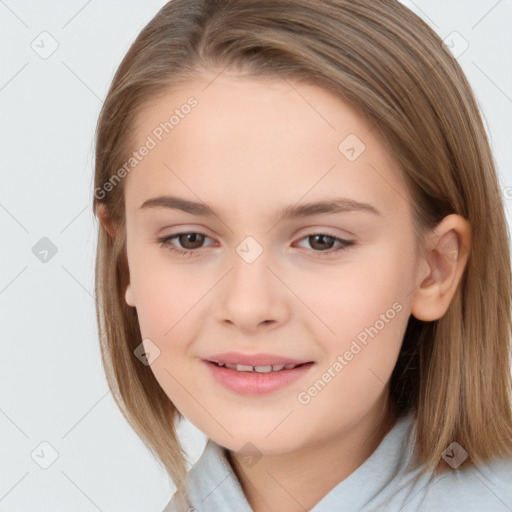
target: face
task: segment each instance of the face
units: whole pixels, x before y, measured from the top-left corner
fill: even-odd
[[[371,126],[348,104],[322,88],[290,81],[252,79],[225,74],[203,78],[158,98],[141,114],[136,129],[136,150],[145,144],[150,148],[125,179],[127,246],[130,282],[126,291],[126,303],[136,308],[141,331],[155,377],[178,410],[209,437],[233,451],[250,442],[265,454],[283,453],[339,436],[379,408],[387,396],[389,379],[396,362],[411,309],[411,294],[417,284],[417,254],[410,199],[397,165]],[[241,364],[237,369],[218,366],[211,361]],[[172,126],[164,124],[177,109]],[[328,206],[304,207],[329,200]],[[279,370],[285,364],[305,364]]]

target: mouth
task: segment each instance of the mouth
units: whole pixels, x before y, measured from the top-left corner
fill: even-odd
[[[309,374],[315,363],[314,361],[295,360],[274,355],[262,354],[254,355],[226,353],[215,356],[211,356],[203,360],[213,380],[229,391],[242,395],[265,395],[286,388]]]
[[[284,365],[282,364],[262,365],[252,366],[254,365],[237,364],[227,363],[215,361],[207,361],[211,364],[240,372],[268,373],[280,372],[286,370],[291,370],[305,365],[312,364],[312,362],[299,363],[297,364],[292,363]]]

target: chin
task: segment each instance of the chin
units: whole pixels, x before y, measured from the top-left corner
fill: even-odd
[[[281,455],[298,449],[302,445],[301,440],[297,439],[293,439],[288,435],[284,436],[276,433],[268,437],[260,431],[250,429],[246,429],[238,434],[230,430],[232,437],[224,432],[219,435],[219,432],[207,434],[216,443],[233,452],[253,452],[257,455],[262,456],[266,456]]]

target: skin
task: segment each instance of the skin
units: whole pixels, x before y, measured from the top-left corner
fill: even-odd
[[[426,252],[421,251],[414,233],[411,201],[397,164],[370,124],[351,107],[325,89],[290,81],[253,79],[225,73],[203,75],[187,86],[159,97],[144,112],[134,130],[138,148],[155,127],[192,95],[200,102],[125,178],[127,249],[130,279],[126,292],[126,304],[136,307],[143,339],[150,339],[161,351],[150,367],[161,386],[183,415],[212,439],[229,450],[231,462],[251,507],[257,512],[308,510],[369,457],[395,420],[389,401],[389,380],[397,358],[410,313],[427,322],[443,316],[460,281],[470,243],[470,226],[461,216],[449,215],[434,231],[425,233]],[[213,381],[201,358],[226,351],[267,352],[316,362],[304,378],[271,394],[250,397],[229,391]],[[300,403],[296,397],[319,379],[365,328],[371,326],[397,302],[402,310],[307,404]],[[275,222],[274,217],[283,206],[341,196],[372,205],[381,214],[359,211],[324,214]],[[219,216],[205,217],[166,208],[139,209],[147,199],[167,194],[208,204]],[[350,134],[355,134],[367,148],[352,162],[337,147]],[[235,251],[246,236],[252,236],[264,251],[250,264]],[[322,252],[339,246],[338,242],[311,237],[321,232],[356,242],[350,247],[323,257]],[[208,235],[202,243],[176,237],[161,248],[157,237],[199,232]],[[262,456],[254,465],[247,465],[240,449],[250,441]],[[168,247],[197,251],[190,258],[174,254]],[[110,230],[106,211],[97,211],[104,226]]]

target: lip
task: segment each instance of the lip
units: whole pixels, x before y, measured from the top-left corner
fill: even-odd
[[[203,359],[212,362],[221,362],[231,364],[240,364],[250,366],[284,365],[291,364],[304,364],[312,361],[305,359],[295,359],[268,353],[258,353],[250,354],[238,352],[228,352],[211,355]]]
[[[241,395],[255,396],[268,394],[279,390],[288,386],[297,381],[310,371],[310,369],[316,364],[312,361],[307,362],[281,357],[272,356],[269,360],[268,355],[260,354],[261,358],[257,361],[267,362],[271,361],[275,364],[301,364],[301,366],[289,369],[283,369],[279,371],[264,373],[245,371],[239,371],[215,364],[209,360],[202,361],[205,366],[214,380],[225,388],[231,391]],[[250,361],[255,362],[255,358],[245,358],[246,363]],[[267,364],[258,363],[257,366],[267,366]],[[238,364],[245,364],[239,359],[237,359]],[[224,362],[220,356],[219,361]],[[221,356],[225,357],[225,353]]]

